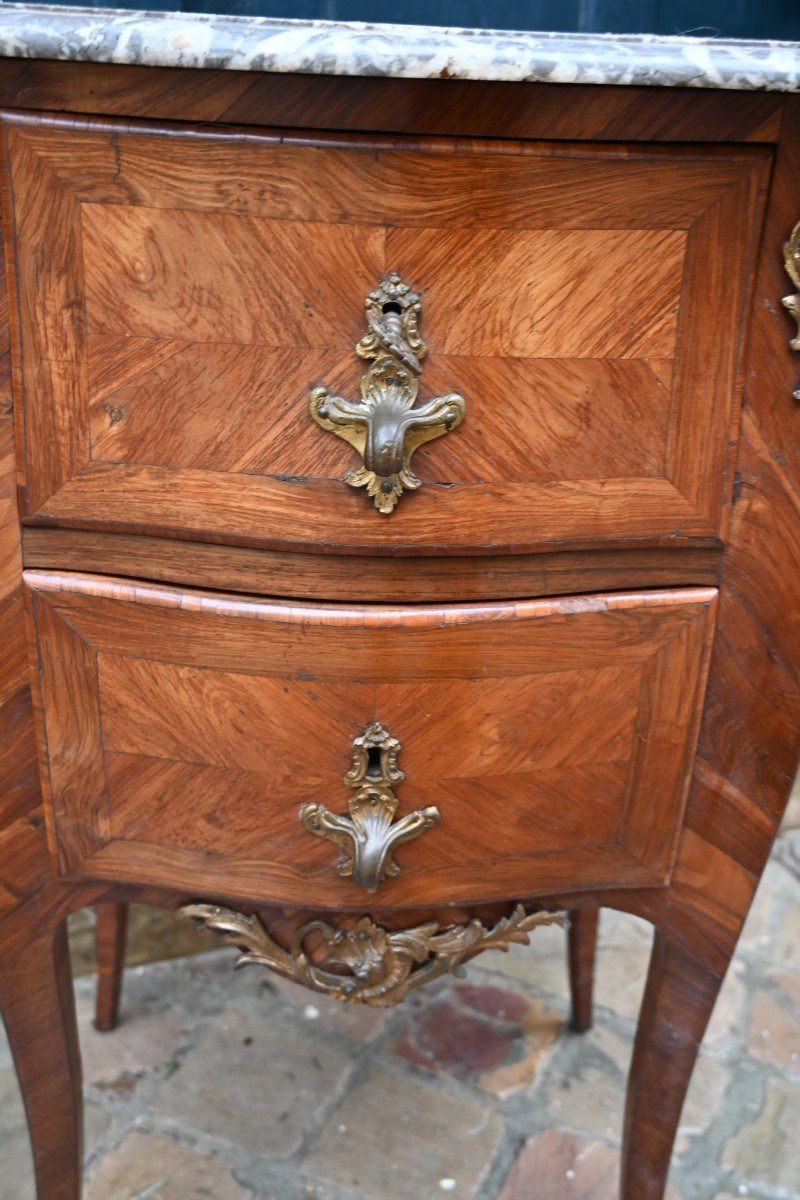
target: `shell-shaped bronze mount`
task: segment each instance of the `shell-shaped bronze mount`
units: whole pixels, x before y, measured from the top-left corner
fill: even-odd
[[[464,417],[467,402],[456,392],[416,404],[419,388],[418,380],[427,348],[417,329],[421,308],[420,298],[393,272],[364,300],[368,331],[355,348],[358,355],[371,363],[360,382],[361,400],[355,403],[330,393],[324,386],[313,389],[309,397],[310,413],[319,426],[349,442],[361,456],[364,464],[344,477],[349,486],[365,487],[379,513],[391,514],[404,490],[416,490],[422,484],[411,469],[411,457],[418,447],[459,427]]]

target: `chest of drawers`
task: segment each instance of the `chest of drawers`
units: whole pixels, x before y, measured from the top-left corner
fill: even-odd
[[[88,903],[158,902],[197,917],[280,971],[351,1002],[394,1003],[420,982],[569,909],[578,931],[600,904],[644,915],[657,931],[629,1088],[622,1200],[660,1200],[689,1072],[785,803],[798,749],[796,585],[800,571],[796,381],[781,248],[798,216],[797,103],[789,96],[247,74],[7,61],[0,72],[15,443],[5,422],[3,795],[0,810],[0,997],[28,1106],[41,1200],[79,1200],[79,1081],[62,924],[67,911]]]

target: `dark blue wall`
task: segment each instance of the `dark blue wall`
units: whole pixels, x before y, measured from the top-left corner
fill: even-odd
[[[97,7],[119,7],[250,15],[395,22],[405,24],[430,24],[512,29],[624,33],[693,34],[732,37],[800,39],[800,0],[331,0],[137,0],[101,0]]]

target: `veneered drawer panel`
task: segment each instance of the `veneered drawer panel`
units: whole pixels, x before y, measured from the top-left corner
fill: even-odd
[[[28,520],[166,533],[289,549],[331,548],[384,553],[528,550],[549,546],[712,539],[720,534],[725,456],[735,430],[738,357],[749,251],[756,234],[769,153],[759,148],[631,148],[554,145],[308,139],[5,115],[11,262],[18,301],[17,373],[24,426]],[[390,271],[398,271],[422,298],[421,331],[427,343],[419,401],[458,391],[467,399],[463,425],[417,451],[413,465],[423,484],[386,517],[342,480],[361,463],[354,448],[315,425],[308,411],[308,392],[319,385],[355,401],[364,364],[353,351],[364,330],[364,299]]]
[[[299,812],[309,803],[346,816],[352,789],[344,783],[356,739],[375,722],[400,742],[397,820],[435,806],[441,821],[396,851],[400,874],[380,883],[371,905],[448,904],[602,886],[646,886],[666,883],[677,839],[701,699],[716,592],[706,589],[469,606],[383,608],[294,605],[84,577],[29,572],[40,661],[49,811],[62,869],[69,875],[141,882],[286,904],[358,908],[369,898],[364,888],[336,873],[343,851],[305,827]]]

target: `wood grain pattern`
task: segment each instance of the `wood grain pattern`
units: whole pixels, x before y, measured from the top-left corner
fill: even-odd
[[[671,485],[660,480],[670,407],[669,363],[662,360],[609,361],[469,359],[450,357],[427,373],[430,391],[444,394],[455,380],[468,396],[497,395],[502,403],[486,409],[435,450],[422,449],[414,463],[424,481],[442,486],[470,488],[455,501],[461,509],[478,485],[493,485],[492,501],[499,489],[530,507],[539,500],[541,523],[552,525],[551,504],[557,500],[557,481],[573,475],[588,492],[593,483],[598,497],[613,492],[606,482],[612,471],[620,475],[623,504],[637,475],[663,503],[682,504]],[[299,482],[321,499],[321,479],[340,479],[352,465],[352,451],[336,439],[323,439],[307,419],[307,379],[325,379],[332,388],[347,392],[352,384],[352,364],[339,353],[311,354],[227,346],[163,346],[166,360],[115,390],[91,391],[93,458],[147,464],[190,472],[199,464],[207,471],[272,475],[289,495]],[[93,361],[107,362],[104,338],[90,356],[90,379]],[[309,474],[293,485],[292,472],[299,460]],[[246,398],[231,415],[228,399],[232,392]],[[277,413],[276,420],[262,424],[265,402]]]
[[[35,617],[37,637],[43,655],[52,656],[53,670],[37,690],[44,736],[40,744],[43,793],[51,847],[58,844],[57,830],[64,824],[72,832],[66,836],[81,846],[81,856],[89,855],[100,840],[99,833],[105,829],[105,776],[102,755],[99,704],[91,689],[82,703],[63,703],[63,696],[71,696],[74,682],[79,679],[86,685],[96,673],[96,661],[91,649],[79,638],[72,638],[68,647],[60,647],[60,623],[52,610],[43,608]],[[49,753],[54,738],[72,746],[69,753],[51,758]],[[68,865],[62,854],[59,862],[63,871]]]
[[[515,229],[424,228],[398,229],[349,222],[347,208],[334,221],[277,219],[161,208],[84,204],[81,211],[89,333],[196,343],[232,343],[243,346],[328,348],[349,356],[363,332],[363,300],[391,263],[423,293],[425,334],[444,361],[453,356],[534,359],[613,358],[672,358],[687,236],[682,229],[525,229],[523,212]],[[393,178],[375,178],[373,190],[403,187],[399,169]],[[456,202],[463,206],[468,199],[466,186],[457,184]],[[613,286],[622,276],[627,283],[623,294]],[[303,160],[294,158],[285,169],[297,170]],[[322,171],[340,161],[329,156]],[[449,211],[441,215],[447,224],[454,220]]]
[[[386,520],[379,519],[363,495],[357,495],[338,479],[331,481],[180,469],[180,488],[170,468],[94,462],[81,470],[27,523],[124,532],[132,531],[297,552],[385,555],[506,554],[548,551],[682,544],[719,548],[719,520],[710,522],[686,500],[674,483],[662,478],[641,477],[553,483],[469,486],[432,483],[415,493]],[[719,479],[709,491],[723,491]]]
[[[26,650],[13,431],[7,300],[4,268],[0,261],[0,1010],[26,1105],[38,1195],[46,1200],[79,1200],[81,1186],[83,1110],[79,1053],[65,921],[68,894],[80,903],[77,892],[52,882],[53,868],[45,838]]]
[[[510,84],[461,81],[349,78],[131,66],[78,62],[4,60],[0,62],[0,106],[21,109],[197,121],[227,121],[241,124],[305,129],[396,132],[484,137],[691,142],[772,142],[778,139],[784,98],[774,93],[672,89],[556,84]]]
[[[792,324],[778,302],[787,289],[781,262],[781,244],[797,219],[800,190],[800,102],[794,97],[608,89],[486,86],[471,92],[456,84],[271,78],[224,80],[202,72],[160,72],[147,69],[17,62],[0,65],[0,84],[13,102],[40,108],[44,98],[55,107],[201,120],[219,118],[225,108],[231,120],[364,129],[402,130],[509,137],[645,137],[678,140],[774,138],[782,128],[757,274],[752,324],[745,361],[746,405],[736,459],[704,457],[708,443],[697,446],[697,461],[715,476],[708,484],[728,505],[737,467],[724,561],[707,698],[676,858],[668,886],[617,887],[611,881],[617,865],[600,848],[573,851],[574,880],[593,872],[599,886],[587,894],[565,888],[547,900],[571,907],[598,903],[634,912],[655,924],[657,936],[631,1077],[626,1122],[622,1200],[662,1200],[675,1127],[697,1049],[783,811],[800,749],[800,638],[795,601],[800,583],[800,444],[795,433],[799,413],[790,395],[797,385],[798,361],[787,348]],[[136,884],[71,883],[54,879],[38,814],[18,797],[31,794],[24,783],[11,807],[20,816],[0,831],[0,959],[26,983],[42,974],[25,948],[46,946],[69,908],[100,901],[119,904],[132,897],[173,906],[196,896],[197,858],[191,850],[144,843],[105,846],[97,854],[110,878],[135,877]],[[316,595],[358,600],[356,586],[347,580],[348,557],[316,553],[303,568],[295,565],[303,556],[175,542],[176,568],[169,567],[167,539],[43,529],[31,530],[30,554],[58,574],[68,567],[102,570],[121,562],[138,575],[151,549],[153,575],[167,579],[171,569],[190,573],[185,582],[256,591],[246,580],[259,581],[267,593],[275,576],[288,595],[309,596],[309,574],[321,576]],[[14,1043],[44,1162],[52,1163],[40,1176],[40,1200],[77,1200],[74,1048],[57,996],[67,985],[59,971],[50,972],[34,1007],[19,1005],[0,984],[0,1005],[16,1004],[15,1017],[28,1022]],[[110,632],[121,624],[98,614],[102,603],[130,609],[142,606],[86,595],[69,615],[80,635],[63,626],[63,637],[95,639],[114,670],[141,672],[144,668],[129,657],[149,629],[148,621],[126,617],[123,654]],[[115,182],[109,145],[97,156],[86,139],[77,150],[84,158],[87,201],[94,205],[135,201],[158,208],[167,192],[163,179],[137,188],[130,170]],[[206,610],[155,609],[155,590],[143,585],[148,618],[158,629],[159,655],[169,645],[168,620],[186,622],[189,631],[178,648],[184,656],[206,620],[230,622],[229,598],[210,598]],[[458,587],[467,589],[461,599],[492,597],[477,580],[477,565],[458,555],[446,564],[430,558],[431,598],[459,599]],[[609,145],[608,162],[618,163],[620,190],[610,189],[604,228],[625,217],[624,179],[637,180],[630,190],[630,211],[641,221],[644,168],[636,156]],[[687,557],[648,550],[631,557],[592,558],[600,573],[641,570],[690,569]],[[98,374],[98,406],[102,387],[124,387],[126,371],[153,370],[162,362],[154,349],[150,367],[134,346],[129,357],[118,337],[113,368]],[[577,541],[568,554],[556,553],[538,576],[529,558],[521,578],[547,589],[548,580],[581,579]],[[36,1073],[42,1029],[48,1030],[48,1052],[56,1062],[60,1096],[73,1096],[73,1106],[60,1104],[58,1121],[44,1120],[52,1109],[44,1078]],[[581,156],[596,152],[566,147],[562,179],[576,200],[573,221],[586,196],[580,186]],[[411,557],[396,599],[423,599],[423,560],[409,540]],[[204,869],[205,900],[230,901],[230,878],[224,870]],[[239,202],[243,215],[266,220],[253,179],[245,173]],[[264,877],[257,861],[239,862],[241,887],[251,887],[250,908]],[[60,188],[70,163],[68,154],[41,171],[42,187]],[[189,526],[201,537],[226,537],[230,531],[203,526],[195,514],[169,531],[185,537]],[[208,789],[226,766],[175,762],[174,773],[201,771]],[[288,916],[266,909],[263,919],[285,934],[312,913]],[[691,421],[670,445],[676,464],[691,456]],[[170,478],[151,474],[152,495],[146,515],[155,528],[159,499]],[[716,289],[727,283],[727,260],[713,256],[705,265]],[[124,519],[125,467],[120,475],[95,476],[95,488],[118,479],[117,513]],[[713,404],[735,403],[736,379],[724,374]],[[506,596],[516,597],[512,560],[497,560]],[[375,600],[392,561],[367,567]],[[709,204],[711,192],[688,188],[684,193],[692,213]],[[628,657],[606,658],[601,646],[602,672],[634,670]],[[114,778],[124,783],[132,754],[115,750]],[[697,149],[672,147],[668,153],[677,165],[697,160]],[[303,634],[312,647],[329,631],[329,616]],[[216,159],[222,185],[221,206],[231,203],[233,182]],[[11,740],[16,762],[25,762],[29,732]],[[4,576],[14,594],[19,566],[10,533],[12,571]],[[408,909],[380,914],[392,927],[409,921]],[[731,306],[724,338],[729,345],[740,336]],[[664,219],[664,195],[652,184],[653,211]],[[11,663],[22,663],[18,642],[1,644]],[[24,689],[12,692],[16,712],[29,713]],[[697,371],[711,374],[707,344],[697,360]],[[57,589],[68,584],[54,581],[47,604],[63,605]],[[679,314],[678,343],[687,318],[697,311],[688,306]],[[396,635],[392,617],[377,633],[389,640]],[[679,359],[674,366],[673,381],[691,377]],[[418,632],[426,637],[432,614],[422,611]],[[716,570],[717,550],[693,552],[707,557],[707,567]],[[625,608],[606,613],[603,620],[629,620]],[[67,518],[86,522],[90,501]],[[710,211],[705,229],[719,229],[720,214]],[[476,655],[491,656],[490,643],[476,640]],[[172,680],[181,662],[158,666]],[[167,770],[167,759],[155,756],[153,772]],[[506,622],[487,625],[502,641]],[[613,535],[623,539],[627,533],[621,518]],[[598,509],[590,505],[590,525],[596,528]],[[175,871],[169,888],[154,886]],[[625,574],[613,574],[617,587],[625,587]],[[751,267],[745,256],[738,261],[745,274]],[[687,485],[687,508],[697,498]],[[243,651],[233,667],[245,669]],[[42,139],[31,157],[42,157]],[[436,688],[447,688],[447,679],[436,679]],[[448,913],[465,920],[463,908]],[[96,405],[92,420],[103,422]],[[293,670],[304,657],[297,651]],[[735,432],[735,418],[724,434]],[[219,661],[216,671],[232,669]]]
[[[386,234],[376,223],[273,220],[221,211],[210,217],[204,212],[122,205],[84,204],[82,208],[82,244],[85,267],[87,325],[90,333],[194,343],[232,343],[238,346],[331,348],[352,356],[354,344],[363,335],[363,301],[386,267]]]
[[[716,593],[706,590],[447,608],[339,609],[197,594],[107,580],[27,573],[37,612],[54,818],[67,872],[105,876],[138,879],[143,852],[151,856],[152,881],[175,885],[187,871],[222,879],[240,895],[297,904],[312,891],[321,906],[362,907],[364,893],[334,873],[330,845],[309,835],[296,816],[303,803],[318,799],[335,810],[344,808],[351,740],[376,719],[402,740],[406,810],[436,804],[444,814],[441,825],[405,852],[403,875],[380,886],[379,904],[448,903],[597,883],[592,854],[603,883],[665,882],[669,875],[702,689],[707,631]],[[73,699],[71,714],[60,713],[56,697],[67,692]],[[74,793],[73,772],[98,780]],[[83,661],[90,649],[98,665]]]
[[[660,1200],[664,1193],[675,1131],[679,1121],[687,1084],[719,989],[719,981],[700,960],[686,953],[657,929],[631,1064],[623,1130],[624,1139],[621,1196],[649,1200]]]
[[[28,941],[14,954],[5,943],[0,965],[0,1007],[25,1102],[34,1155],[33,1162],[38,1196],[46,1200],[80,1200],[83,1163],[83,1107],[81,1070],[66,926],[64,921],[53,930],[30,928]]]
[[[27,863],[32,879],[27,879],[25,870],[20,870],[19,847],[34,822],[42,824],[35,738],[25,639],[19,520],[16,497],[16,475],[7,298],[4,265],[0,261],[0,923],[27,888],[34,886],[48,865],[46,850],[40,845],[36,864]]]
[[[44,409],[27,424],[27,472],[42,487],[27,507],[30,521],[209,538],[281,549],[389,553],[517,552],[554,546],[716,538],[720,533],[727,456],[735,434],[739,336],[746,298],[749,241],[740,231],[756,229],[769,158],[761,149],[698,150],[439,140],[291,138],[194,129],[171,131],[6,115],[11,209],[22,214],[11,243],[16,278],[25,297],[83,287],[62,388],[38,343],[52,320],[45,304],[19,314],[25,409]],[[352,348],[361,331],[363,298],[388,269],[399,269],[421,291],[430,356],[422,393],[458,390],[468,396],[468,417],[457,438],[422,450],[416,461],[425,486],[385,522],[340,480],[355,465],[350,447],[322,435],[307,416],[307,390],[321,382],[346,394],[355,392],[359,371]],[[51,207],[58,211],[56,246],[45,262],[27,225]],[[70,427],[57,463],[50,451],[56,418]]]
[[[624,897],[607,894],[596,897],[602,903],[619,904],[651,920],[658,929],[629,1085],[622,1190],[623,1199],[662,1200],[673,1140],[692,1065],[789,795],[800,752],[800,647],[796,605],[782,603],[800,587],[800,505],[798,498],[799,460],[796,433],[800,413],[792,396],[798,365],[788,346],[793,327],[778,303],[785,290],[780,247],[796,220],[800,165],[796,150],[800,126],[800,103],[787,97],[784,143],[779,154],[757,277],[746,377],[746,394],[729,543],[725,553],[716,633],[703,719],[679,851],[669,890]]]
[[[24,562],[27,567],[129,576],[199,588],[230,589],[243,593],[318,599],[392,602],[504,599],[670,586],[716,585],[722,551],[695,547],[614,551],[552,552],[546,555],[495,555],[488,561],[477,556],[436,558],[360,558],[356,570],[351,556],[295,554],[134,535],[28,527],[22,529]]]

